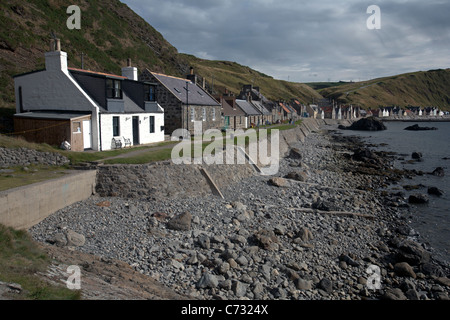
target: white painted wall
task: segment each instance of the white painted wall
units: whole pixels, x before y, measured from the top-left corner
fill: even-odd
[[[45,110],[62,111],[83,111],[92,115],[92,142],[93,140],[92,148],[99,151],[99,135],[98,126],[96,122],[99,108],[98,106],[79,85],[69,73],[67,67],[67,53],[59,51],[45,53],[46,66],[46,70],[21,76],[15,77],[16,112],[20,113],[19,87],[21,87],[22,97],[22,105],[24,110],[35,111]]]
[[[110,150],[114,148],[112,140],[114,138],[122,140],[122,145],[125,146],[124,141],[124,137],[133,141],[133,133],[132,120],[133,116],[138,116],[140,121],[139,128],[139,139],[141,145],[165,141],[164,140],[164,131],[161,131],[161,126],[164,126],[164,113],[142,114],[143,113],[132,114],[103,114],[100,114],[101,122],[102,151]],[[118,116],[120,120],[120,136],[116,137],[113,136],[113,117]],[[150,133],[150,116],[155,116],[155,133]]]

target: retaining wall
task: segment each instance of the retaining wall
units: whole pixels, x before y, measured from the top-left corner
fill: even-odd
[[[88,170],[71,173],[63,177],[12,189],[6,191],[0,192],[0,224],[19,229],[27,229],[31,227],[55,212],[76,202],[84,200],[88,198],[95,192],[96,178],[96,170]]]

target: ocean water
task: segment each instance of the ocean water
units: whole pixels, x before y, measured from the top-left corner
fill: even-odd
[[[378,145],[375,149],[384,151],[395,152],[405,160],[396,160],[394,166],[400,169],[414,169],[426,172],[431,172],[438,167],[444,167],[445,177],[438,177],[431,175],[416,176],[412,179],[405,179],[398,184],[407,197],[414,193],[422,193],[427,194],[428,187],[434,186],[444,191],[444,195],[439,197],[429,194],[430,203],[422,205],[411,205],[410,210],[411,214],[410,225],[419,235],[420,240],[430,245],[434,256],[449,263],[450,259],[450,143],[450,122],[413,122],[385,121],[387,130],[374,132],[358,131],[340,131],[345,135],[361,136],[366,143]],[[403,129],[415,123],[422,127],[435,127],[439,130],[427,131],[408,131]],[[412,152],[421,152],[423,157],[421,162],[405,163],[411,159]],[[425,186],[413,191],[403,190],[403,185],[423,185]],[[442,159],[449,158],[449,160]]]

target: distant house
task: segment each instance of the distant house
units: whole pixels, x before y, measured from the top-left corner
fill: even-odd
[[[68,68],[67,53],[60,50],[60,43],[58,39],[52,41],[52,51],[45,53],[45,69],[15,76],[16,114],[14,118],[15,130],[30,141],[58,146],[67,141],[73,151],[82,151],[88,149],[100,151],[107,150],[118,147],[121,143],[123,147],[128,141],[131,145],[136,145],[164,141],[164,111],[156,101],[154,84],[137,81],[137,69],[131,66],[130,60],[127,67],[123,68],[121,76],[111,74]]]
[[[247,100],[237,99],[236,98],[236,103],[238,107],[244,111],[245,115],[245,128],[256,127],[256,126],[261,119],[262,114],[249,102]]]
[[[156,84],[156,95],[158,98],[158,103],[164,108],[165,134],[171,134],[178,129],[187,129],[192,135],[194,132],[194,121],[202,121],[202,132],[211,129],[221,129],[221,104],[217,101],[203,88],[191,81],[193,74],[188,75],[186,79],[166,75],[149,71],[150,70],[146,69],[140,74],[140,80]]]
[[[222,130],[230,129],[234,130],[239,129],[246,129],[246,113],[240,108],[236,102],[236,97],[232,94],[227,91],[226,90],[225,94],[219,96],[215,96],[215,99],[221,103],[222,109]]]

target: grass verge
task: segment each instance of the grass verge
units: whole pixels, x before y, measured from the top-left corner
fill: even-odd
[[[45,272],[51,262],[49,257],[41,251],[28,233],[23,230],[15,230],[0,224],[0,281],[11,283],[19,283],[22,287],[23,291],[20,295],[20,299],[29,300],[77,300],[81,298],[80,291],[69,290],[64,285],[53,285],[39,278],[36,272]]]

